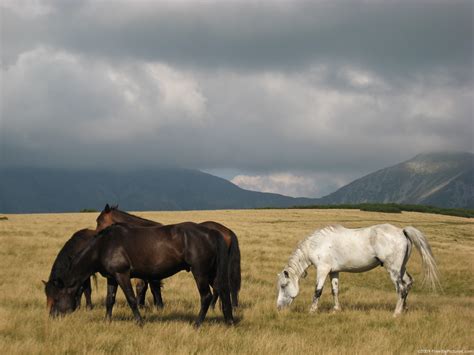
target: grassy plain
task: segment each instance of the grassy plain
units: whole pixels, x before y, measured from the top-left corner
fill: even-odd
[[[235,315],[239,323],[233,327],[223,326],[221,311],[210,311],[203,326],[197,331],[191,324],[199,310],[199,297],[191,274],[182,272],[166,280],[163,291],[165,309],[157,312],[150,307],[144,310],[146,325],[141,329],[135,325],[123,294],[119,291],[111,325],[104,322],[105,280],[99,276],[99,288],[93,291],[94,310],[82,309],[60,320],[51,320],[47,317],[45,299],[41,279],[47,279],[54,258],[66,240],[78,229],[95,226],[96,213],[15,215],[7,215],[8,220],[0,220],[0,354],[31,353],[164,353],[243,353],[261,354],[290,353],[415,353],[419,350],[474,350],[474,223],[472,219],[417,213],[388,214],[353,210],[238,210],[234,211],[142,212],[138,215],[165,223],[212,220],[220,222],[233,229],[239,237],[242,254],[242,276],[241,307]],[[360,227],[387,222],[400,226],[412,225],[424,232],[432,246],[440,271],[444,292],[435,294],[421,287],[421,261],[415,249],[407,267],[416,280],[409,297],[409,312],[399,319],[391,318],[397,297],[393,286],[382,267],[363,274],[340,274],[340,299],[343,312],[332,314],[332,296],[327,282],[321,301],[321,312],[312,316],[308,312],[314,288],[315,270],[311,267],[307,278],[300,282],[301,293],[288,311],[276,312],[276,275],[283,267],[296,244],[314,230],[332,223],[340,223],[348,227]]]

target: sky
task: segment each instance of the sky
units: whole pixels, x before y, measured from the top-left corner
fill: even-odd
[[[142,1],[82,1],[0,0],[1,18],[0,166],[33,166],[75,169],[136,169],[174,166],[202,170],[228,179],[242,187],[254,190],[276,192],[292,196],[320,197],[359,177],[411,158],[419,153],[446,150],[473,151],[473,43],[474,1],[379,1],[375,0],[353,1]]]

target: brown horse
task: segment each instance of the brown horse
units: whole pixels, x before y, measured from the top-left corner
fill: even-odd
[[[131,283],[131,278],[139,278],[149,281],[161,280],[173,275],[182,270],[191,271],[195,279],[201,298],[201,309],[195,325],[199,326],[204,319],[212,299],[210,285],[219,295],[225,320],[228,324],[233,324],[232,308],[230,299],[228,273],[228,249],[220,232],[190,222],[160,227],[135,227],[125,224],[115,224],[105,229],[92,239],[86,248],[72,261],[70,269],[46,289],[47,296],[54,299],[51,316],[73,312],[77,306],[75,296],[83,282],[95,272],[100,272],[107,280],[106,318],[110,321],[115,300],[117,285],[121,287],[137,322],[143,324]]]
[[[61,286],[58,282],[69,270],[73,258],[81,252],[96,234],[96,230],[83,229],[74,233],[72,237],[66,242],[59,252],[54,262],[47,282],[43,281],[47,295],[48,294],[47,290],[52,287],[57,287]],[[92,292],[90,278],[87,278],[79,289],[76,295],[76,302],[79,306],[80,304],[81,297],[84,293],[86,301],[86,308],[92,309],[91,292]],[[47,304],[48,310],[50,313],[54,303],[54,299],[50,297],[47,297]]]
[[[219,231],[223,237],[229,251],[229,285],[233,307],[238,307],[238,295],[241,285],[240,249],[237,237],[233,231],[223,225],[213,221],[207,221],[199,224],[210,229]],[[118,209],[118,206],[111,207],[107,204],[104,209],[97,218],[97,230],[101,230],[109,226],[114,223],[123,223],[145,227],[152,226],[164,226],[161,223],[139,217]],[[157,308],[163,308],[163,302],[161,292],[161,283],[150,284],[154,300],[154,303]],[[145,298],[148,284],[141,280],[136,283],[136,289],[139,305],[143,306],[145,303]],[[211,305],[214,308],[218,298],[218,293],[214,293]]]

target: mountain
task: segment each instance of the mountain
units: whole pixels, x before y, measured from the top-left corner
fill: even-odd
[[[348,203],[353,204],[368,202],[419,204],[458,208],[474,208],[474,155],[470,153],[432,153],[419,155],[412,159],[394,166],[377,171],[361,178],[320,199],[294,198],[277,194],[245,190],[224,179],[195,170],[172,169],[141,170],[126,172],[83,171],[72,171],[37,168],[0,168],[0,213],[64,212],[75,212],[85,209],[100,209],[107,203],[118,203],[126,210],[180,210],[225,209],[267,207],[281,207]]]
[[[360,178],[319,200],[319,204],[337,204],[346,203],[353,204],[369,202],[419,204],[450,208],[474,208],[474,154],[466,153],[443,152],[439,153],[420,154],[409,160],[391,167],[385,168]]]
[[[71,171],[36,168],[1,168],[0,173],[0,213],[69,212],[75,212],[85,209],[102,209],[105,203],[118,203],[126,210],[181,210],[250,208],[271,206],[278,207],[313,204],[315,200],[302,198],[293,198],[277,194],[257,192],[245,190],[224,179],[195,170],[173,169],[144,170],[129,172]]]

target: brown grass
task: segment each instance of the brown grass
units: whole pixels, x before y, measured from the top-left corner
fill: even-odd
[[[239,322],[234,328],[223,325],[221,311],[210,311],[201,329],[195,330],[191,324],[199,310],[199,297],[191,274],[183,272],[165,281],[163,292],[165,310],[145,309],[146,326],[142,329],[135,325],[122,293],[119,293],[111,325],[104,322],[105,281],[99,276],[99,289],[93,291],[94,311],[82,309],[60,320],[51,320],[47,317],[45,301],[41,279],[47,279],[53,261],[58,251],[75,230],[95,225],[96,213],[25,215],[8,215],[8,220],[0,220],[0,353],[111,353],[293,353],[413,353],[420,349],[474,350],[473,324],[474,318],[474,240],[472,219],[415,213],[390,214],[345,210],[244,210],[240,211],[152,212],[137,214],[165,223],[188,221],[217,220],[236,231],[241,244],[243,280],[241,295],[241,309],[235,314]],[[332,223],[340,223],[348,227],[360,227],[387,222],[400,226],[413,225],[424,232],[432,246],[440,269],[444,294],[434,294],[421,287],[421,265],[419,255],[414,251],[407,268],[416,280],[409,298],[409,311],[400,319],[391,318],[396,299],[393,285],[382,268],[361,274],[341,274],[340,299],[343,311],[337,314],[331,313],[332,299],[327,283],[322,299],[320,313],[313,315],[307,314],[314,288],[315,270],[311,269],[307,278],[301,281],[301,292],[290,309],[281,313],[276,311],[276,274],[281,270],[298,241],[316,229]]]

